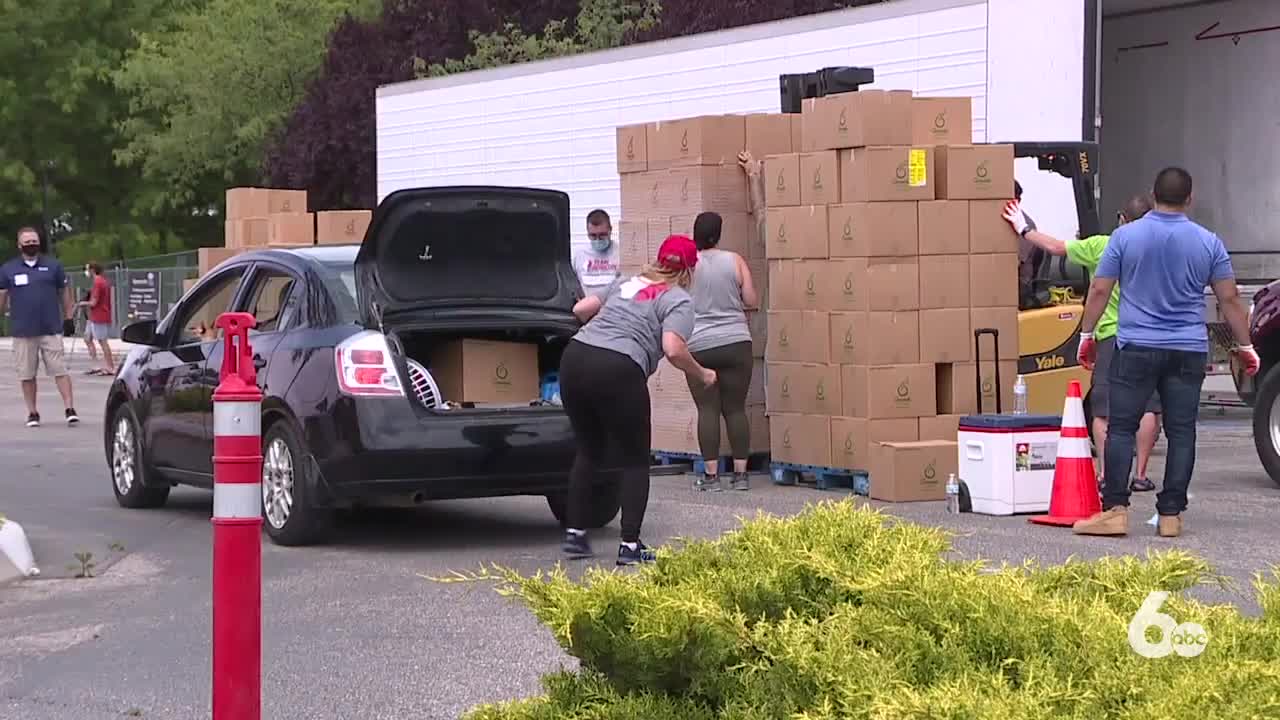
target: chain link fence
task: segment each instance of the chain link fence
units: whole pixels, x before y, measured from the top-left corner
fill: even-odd
[[[111,287],[112,306],[111,337],[118,338],[121,328],[136,321],[164,317],[180,299],[184,293],[184,281],[198,276],[198,251],[186,251],[105,264],[102,272]],[[70,280],[75,301],[88,300],[93,278],[86,276],[83,267],[67,267],[66,271]],[[87,323],[87,308],[77,308],[75,319],[78,333],[83,336]],[[0,314],[0,337],[9,335],[9,317]]]

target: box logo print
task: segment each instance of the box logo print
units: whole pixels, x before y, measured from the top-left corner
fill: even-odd
[[[786,185],[785,172],[779,171],[776,184],[776,190],[780,193],[786,192]]]
[[[846,350],[852,350],[854,347],[854,337],[852,331],[852,326],[846,329],[843,340],[843,348]]]
[[[903,380],[898,385],[896,389],[896,403],[900,405],[905,405],[911,402],[911,392],[909,380]]]
[[[823,189],[823,182],[822,178],[821,167],[817,167],[814,172],[813,183],[813,189],[819,191]]]
[[[634,137],[629,137],[627,141],[625,152],[625,157],[630,160],[634,159],[635,155],[634,148]]]
[[[946,111],[944,109],[935,116],[933,125],[935,130],[943,133],[947,127]]]
[[[989,187],[991,183],[987,166],[987,161],[984,160],[979,162],[975,168],[973,180],[975,187],[984,188]]]
[[[921,478],[921,484],[935,484],[937,480],[935,461],[932,461],[925,466]]]
[[[790,429],[789,427],[784,430],[782,441],[783,448],[790,448],[792,444],[791,441],[791,436]]]
[[[509,371],[504,362],[500,361],[496,366],[494,375],[498,384],[506,385],[509,384]]]
[[[689,146],[688,129],[685,129],[682,134],[680,148],[682,154],[687,154],[689,150]]]

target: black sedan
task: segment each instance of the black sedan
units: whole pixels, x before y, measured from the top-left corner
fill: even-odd
[[[106,400],[105,450],[117,502],[128,508],[160,507],[175,484],[213,487],[212,394],[217,385],[224,346],[214,320],[225,311],[250,312],[258,322],[250,338],[262,396],[262,507],[266,531],[277,544],[294,545],[321,541],[335,509],[375,505],[415,505],[432,500],[520,495],[544,495],[556,517],[563,523],[568,473],[576,449],[568,419],[550,393],[503,402],[457,402],[441,388],[457,393],[440,352],[463,339],[525,344],[525,357],[535,357],[541,386],[551,390],[562,351],[580,324],[570,310],[582,289],[571,267],[568,196],[554,191],[492,187],[405,190],[392,194],[379,205],[362,245],[257,250],[237,255],[206,274],[163,319],[126,326],[121,338],[136,345],[122,364]],[[590,525],[600,528],[618,514],[617,475],[602,472]]]

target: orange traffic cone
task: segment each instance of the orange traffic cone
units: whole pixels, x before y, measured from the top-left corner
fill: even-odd
[[[1076,521],[1090,517],[1102,510],[1086,425],[1080,383],[1073,380],[1069,385],[1063,412],[1050,505],[1048,514],[1031,517],[1030,523],[1071,527]]]

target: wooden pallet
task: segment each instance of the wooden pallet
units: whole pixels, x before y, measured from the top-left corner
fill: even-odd
[[[793,486],[807,481],[807,476],[812,476],[815,487],[820,490],[848,489],[855,494],[867,495],[869,491],[869,475],[866,471],[779,462],[772,462],[770,469],[771,478],[776,485]]]

